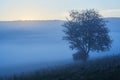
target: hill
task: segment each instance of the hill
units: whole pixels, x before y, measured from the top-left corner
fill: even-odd
[[[120,61],[120,55],[116,55],[118,56],[112,56],[106,57],[99,59],[92,60],[85,62],[81,63],[83,62],[77,62],[69,64],[67,64],[61,67],[54,68],[52,69],[50,68],[46,70],[41,71],[37,71],[31,74],[26,74],[28,75],[23,74],[19,75],[15,75],[12,77],[7,78],[6,76],[6,80],[8,79],[9,80],[97,80],[95,79],[100,80],[120,80],[120,64],[119,59]]]

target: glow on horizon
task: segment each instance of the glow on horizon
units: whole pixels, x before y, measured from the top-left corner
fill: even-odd
[[[100,14],[101,14],[105,17],[120,17],[120,4],[119,6],[120,1],[116,0],[112,1],[108,0],[99,0],[101,1],[95,0],[89,0],[91,1],[85,0],[58,0],[60,1],[56,0],[0,0],[0,21],[5,21],[22,20],[47,20],[60,19],[65,20],[68,15],[70,10],[75,9],[75,10],[92,9],[94,8],[100,12]]]

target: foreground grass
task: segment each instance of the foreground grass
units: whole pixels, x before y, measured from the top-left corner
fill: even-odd
[[[105,58],[93,60],[88,61],[84,62],[80,63],[82,62],[77,62],[63,66],[58,68],[59,67],[55,68],[51,68],[46,70],[40,71],[36,71],[35,73],[31,74],[24,75],[24,74],[17,76],[15,76],[7,78],[2,79],[1,77],[1,80],[6,80],[4,79],[9,80],[120,80],[120,55],[116,55],[116,56],[105,57]]]

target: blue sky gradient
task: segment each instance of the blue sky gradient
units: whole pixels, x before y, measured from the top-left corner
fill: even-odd
[[[105,17],[120,17],[120,0],[0,0],[0,21],[13,20],[40,20],[57,19],[65,19],[66,16],[68,16],[68,12],[73,9],[78,10],[89,9],[93,9],[93,8],[100,11],[101,14]]]

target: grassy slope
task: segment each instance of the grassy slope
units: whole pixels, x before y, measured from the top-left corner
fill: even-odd
[[[11,80],[120,80],[120,55],[116,55],[118,56],[113,56],[100,59],[95,60],[87,61],[83,63],[77,62],[64,66],[57,68],[51,69],[40,71],[35,72],[34,74],[24,75],[14,76],[8,79]]]

